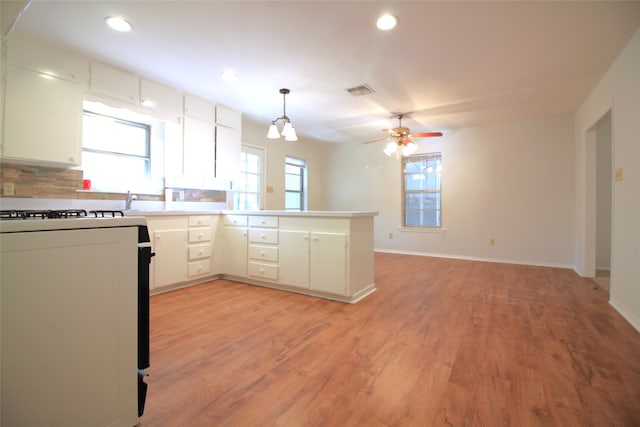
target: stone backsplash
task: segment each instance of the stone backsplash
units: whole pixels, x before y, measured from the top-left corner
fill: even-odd
[[[87,191],[83,191],[83,174],[81,170],[17,164],[11,163],[1,163],[0,168],[0,179],[3,185],[0,185],[1,197],[57,199],[83,199],[106,200],[119,200],[124,196],[119,193],[111,193]],[[184,202],[226,202],[226,192],[215,190],[173,189],[177,191],[180,190],[184,192]],[[137,194],[138,200],[159,201],[164,201],[164,195],[153,195]],[[5,194],[5,183],[12,183],[15,195]]]

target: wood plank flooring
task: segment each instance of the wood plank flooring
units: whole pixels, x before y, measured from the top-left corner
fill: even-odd
[[[374,274],[378,291],[355,306],[222,280],[158,295],[151,298],[151,363],[147,404],[141,427],[170,426],[502,426],[640,426],[640,335],[607,303],[607,294],[590,280],[581,278],[571,270],[376,253]]]

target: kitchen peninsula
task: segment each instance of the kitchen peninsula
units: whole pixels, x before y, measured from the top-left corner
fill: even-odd
[[[355,304],[375,291],[373,264],[373,218],[377,212],[348,211],[146,211],[130,213],[146,217],[156,258],[152,262],[152,294],[214,279],[221,278]]]

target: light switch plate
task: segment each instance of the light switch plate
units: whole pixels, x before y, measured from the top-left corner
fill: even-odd
[[[14,196],[15,194],[15,184],[12,182],[7,182],[3,183],[3,195],[6,196]]]
[[[616,168],[615,171],[615,182],[621,182],[623,179],[623,168]]]

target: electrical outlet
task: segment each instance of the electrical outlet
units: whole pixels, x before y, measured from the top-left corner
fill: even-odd
[[[615,182],[619,182],[623,181],[623,168],[616,168],[615,171]]]
[[[389,233],[389,239],[393,239],[394,235],[393,237],[393,233]]]
[[[184,190],[181,190],[179,193],[179,199],[180,201],[184,201],[185,197],[185,193]]]
[[[490,238],[489,243],[492,246],[496,245],[495,244],[495,240],[494,238]]]
[[[3,195],[6,196],[14,196],[15,194],[15,184],[12,182],[7,182],[3,183]]]

